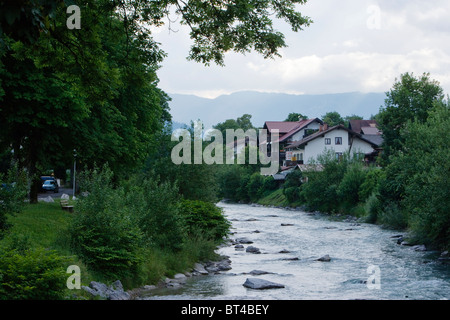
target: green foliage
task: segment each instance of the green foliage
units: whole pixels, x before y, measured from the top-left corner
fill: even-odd
[[[389,157],[395,154],[401,150],[404,140],[401,130],[404,128],[408,121],[417,121],[421,123],[425,122],[428,116],[428,111],[433,107],[433,103],[443,98],[443,91],[438,82],[431,79],[429,74],[425,73],[421,76],[416,78],[412,73],[405,73],[397,80],[390,91],[386,93],[385,106],[381,108],[377,118],[380,129],[383,133],[384,142],[383,147],[383,159],[385,163],[389,163]]]
[[[345,153],[340,160],[337,160],[333,150],[328,150],[318,157],[318,162],[322,168],[322,171],[308,172],[308,183],[306,183],[302,186],[301,195],[305,201],[307,207],[311,210],[317,210],[325,212],[336,212],[339,207],[339,200],[337,191],[340,183],[344,176],[349,162],[349,155]]]
[[[66,287],[66,281],[67,277],[64,266],[65,259],[57,254],[53,251],[49,251],[43,248],[21,252],[14,250],[0,252],[0,300],[54,300],[63,298]]]
[[[173,251],[179,250],[181,247],[185,238],[185,230],[184,222],[178,208],[178,203],[180,199],[177,186],[166,182],[160,183],[158,179],[154,177],[153,179],[144,178],[138,182],[136,178],[131,179],[131,183],[135,185],[132,189],[128,190],[126,195],[127,200],[124,206],[128,207],[132,210],[139,228],[143,233],[145,242],[149,245]]]
[[[382,210],[378,214],[377,218],[377,222],[385,226],[386,227],[399,230],[404,229],[408,226],[408,217],[405,211],[395,202],[384,202]]]
[[[182,200],[180,203],[180,211],[186,224],[189,234],[194,235],[199,233],[210,237],[214,240],[219,240],[226,236],[229,230],[230,224],[223,215],[223,210],[212,203],[194,200]]]
[[[248,114],[245,114],[240,117],[239,116],[236,120],[232,119],[228,119],[221,123],[219,123],[213,126],[213,128],[218,130],[221,131],[223,139],[225,140],[226,136],[226,129],[230,129],[234,130],[241,129],[245,132],[249,129],[254,129],[254,127],[252,123],[251,122],[251,118],[252,116]]]
[[[409,122],[401,133],[404,137],[404,153],[392,159],[392,165],[397,165],[403,168],[402,174],[404,186],[400,204],[409,214],[409,221],[413,232],[423,241],[443,246],[448,248],[450,241],[450,182],[448,172],[450,172],[450,148],[448,138],[450,134],[450,101],[436,103],[425,122]]]
[[[308,117],[305,116],[300,113],[298,113],[292,112],[294,113],[289,113],[288,117],[283,121],[295,122],[299,121],[303,119],[307,119]]]
[[[254,202],[259,198],[261,197],[261,194],[263,190],[262,187],[263,187],[264,177],[258,172],[254,172],[250,177],[248,181],[246,186],[247,190],[247,194],[250,200],[250,201]]]
[[[283,193],[288,201],[291,203],[298,201],[300,198],[300,193],[302,182],[302,180],[303,176],[301,171],[299,170],[294,170],[293,172],[289,173],[286,177],[286,179],[283,185]]]
[[[71,245],[74,251],[90,269],[103,273],[110,278],[131,275],[140,262],[139,249],[143,240],[142,232],[132,218],[132,211],[124,204],[125,194],[123,189],[114,189],[111,182],[112,172],[105,167],[102,171],[85,172],[82,182],[82,190],[90,194],[80,197],[76,204],[75,215],[69,230],[71,238]]]
[[[17,213],[23,209],[24,203],[27,193],[27,178],[26,174],[23,170],[19,170],[15,164],[8,172],[6,176],[5,176],[0,173],[0,240],[2,237],[4,232],[12,226],[7,220],[7,215]]]
[[[337,194],[339,200],[345,208],[350,208],[359,202],[360,202],[359,193],[362,185],[366,179],[366,171],[361,163],[351,163],[348,167],[337,189]]]
[[[335,126],[340,124],[344,125],[345,123],[345,121],[339,113],[335,111],[331,112],[328,112],[324,115],[322,117],[323,122],[328,124],[329,126],[330,127]]]
[[[364,201],[369,198],[371,194],[377,191],[378,187],[379,181],[384,178],[384,176],[385,172],[379,168],[369,168],[363,183],[361,185],[358,194],[360,201]]]

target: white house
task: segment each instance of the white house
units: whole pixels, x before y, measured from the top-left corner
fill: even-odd
[[[301,164],[309,164],[327,150],[333,150],[337,158],[341,157],[345,152],[355,153],[359,155],[367,161],[373,157],[374,153],[378,152],[380,147],[377,143],[365,138],[360,134],[353,131],[341,125],[328,127],[325,123],[318,131],[306,137],[299,141],[294,142],[286,146],[286,159],[283,165],[288,167],[290,163]]]

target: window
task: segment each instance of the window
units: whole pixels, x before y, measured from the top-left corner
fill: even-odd
[[[338,152],[334,155],[336,155],[336,160],[340,161],[342,159],[343,153],[339,152]]]
[[[342,145],[342,137],[335,137],[335,144],[338,145]]]
[[[325,138],[325,145],[331,145],[331,138]]]

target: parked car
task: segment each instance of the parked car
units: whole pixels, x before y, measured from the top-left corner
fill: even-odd
[[[45,191],[53,191],[55,193],[59,192],[59,187],[56,181],[57,180],[45,180],[42,186],[42,189]]]

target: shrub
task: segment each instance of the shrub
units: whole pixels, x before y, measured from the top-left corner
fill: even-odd
[[[166,248],[170,250],[179,250],[183,243],[185,236],[184,224],[178,208],[178,204],[179,198],[177,186],[167,182],[159,184],[158,178],[150,180],[145,179],[140,182],[135,183],[136,186],[132,192],[128,192],[127,206],[132,209],[137,220],[139,227],[143,233],[144,239],[148,245],[156,246],[162,249]]]
[[[350,208],[357,205],[359,201],[359,191],[361,186],[365,180],[366,174],[365,170],[362,165],[357,163],[352,163],[347,169],[337,189],[337,193],[339,200],[346,209]]]
[[[27,177],[24,171],[17,168],[17,166],[13,166],[8,172],[6,176],[0,174],[0,239],[2,238],[3,232],[11,227],[7,220],[7,214],[11,214],[20,212],[24,205],[24,201],[27,194]]]
[[[28,299],[37,300],[54,300],[63,298],[66,287],[67,276],[64,266],[65,259],[57,254],[53,251],[49,251],[43,248],[33,249],[20,253],[15,250],[0,252],[0,299],[9,300],[24,300]]]
[[[302,184],[302,178],[303,176],[301,171],[297,170],[295,170],[287,175],[286,178],[285,182],[283,185],[283,193],[288,201],[291,203],[298,201],[300,198],[300,188]]]
[[[223,210],[212,203],[194,200],[183,200],[180,204],[182,214],[186,223],[189,234],[194,235],[199,231],[204,237],[205,235],[215,240],[219,240],[227,234],[229,230],[230,224],[223,214]]]
[[[378,198],[376,193],[372,193],[367,199],[364,204],[364,209],[366,214],[365,221],[367,223],[376,223],[378,218],[378,216],[382,209],[381,203],[379,199]]]
[[[384,207],[378,214],[378,222],[386,227],[394,229],[403,229],[407,227],[408,223],[408,218],[406,214],[400,207],[396,202],[388,202]]]
[[[260,173],[256,172],[251,175],[249,180],[247,184],[247,192],[248,196],[251,201],[255,201],[260,198],[261,194],[261,189],[263,185],[263,181],[264,179],[263,177]]]
[[[100,272],[107,277],[117,277],[131,274],[140,261],[139,250],[142,243],[142,233],[132,217],[130,210],[125,205],[125,194],[123,189],[112,189],[112,173],[106,166],[102,171],[94,170],[90,172],[85,172],[82,183],[83,191],[87,191],[89,195],[80,197],[75,207],[75,215],[70,229],[71,247],[91,270]]]
[[[361,201],[365,201],[370,197],[373,192],[377,191],[379,181],[384,178],[384,171],[378,168],[373,168],[368,171],[365,177],[364,181],[361,185],[358,194],[360,202]]]

